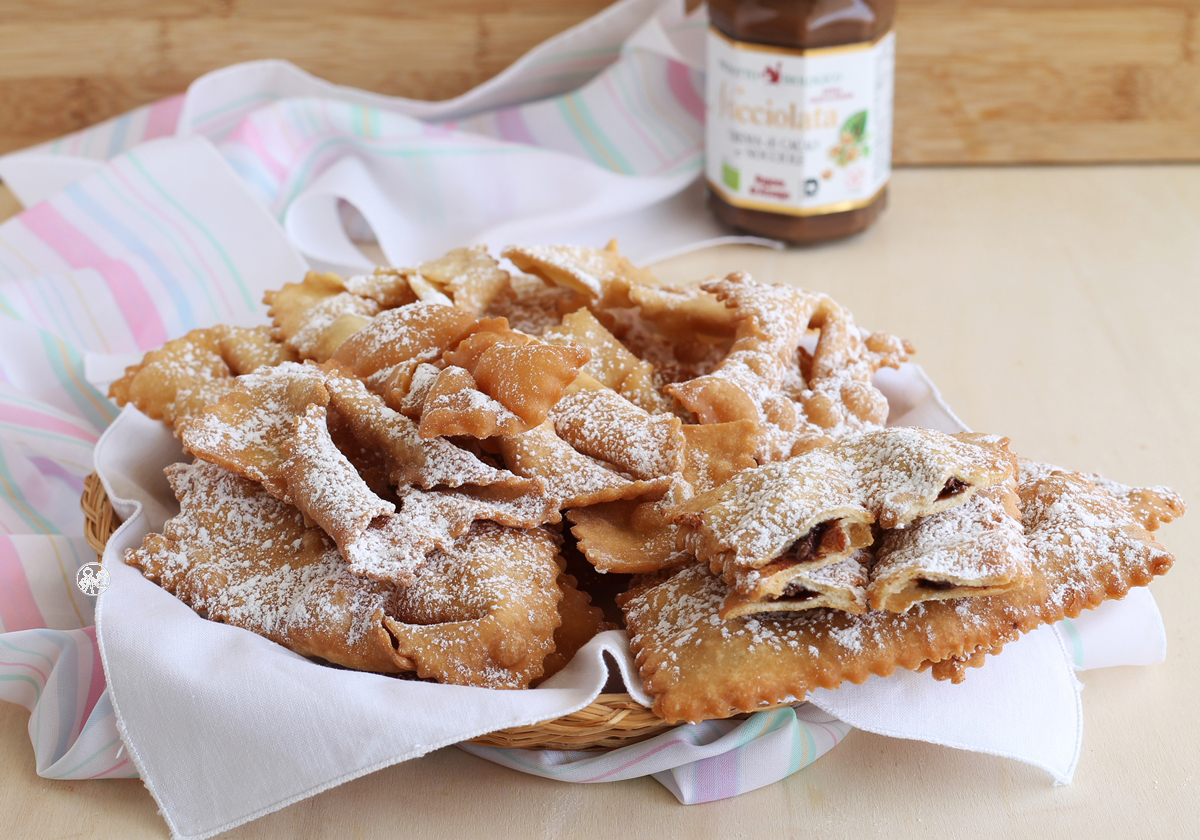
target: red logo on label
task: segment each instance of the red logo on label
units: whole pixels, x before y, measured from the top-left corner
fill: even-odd
[[[767,65],[764,69],[763,74],[769,84],[778,84],[781,78],[782,66],[782,62],[778,62],[773,66]]]

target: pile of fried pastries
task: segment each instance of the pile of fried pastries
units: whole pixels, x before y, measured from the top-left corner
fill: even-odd
[[[170,425],[191,459],[166,470],[181,510],[124,559],[204,617],[248,629],[321,663],[411,678],[502,689],[529,688],[556,673],[596,632],[624,627],[656,714],[671,722],[719,718],[802,699],[808,691],[912,668],[955,683],[1019,635],[1145,585],[1173,562],[1150,532],[1184,512],[1180,498],[1167,488],[1136,488],[1017,457],[1001,436],[888,426],[889,402],[875,384],[877,370],[905,363],[912,347],[898,337],[860,330],[849,312],[823,294],[734,274],[687,287],[665,288],[610,247],[461,248],[419,266],[345,278],[316,272],[266,295],[270,326],[199,328],[150,352],[111,387],[110,396]]]

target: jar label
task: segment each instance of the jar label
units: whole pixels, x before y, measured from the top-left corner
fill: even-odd
[[[886,185],[890,175],[894,54],[894,32],[872,42],[809,50],[796,50],[732,41],[710,27],[707,45],[706,177],[711,188],[733,206],[801,216],[839,212],[867,206]]]

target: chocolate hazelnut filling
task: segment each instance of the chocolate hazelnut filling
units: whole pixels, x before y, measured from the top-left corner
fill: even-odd
[[[799,584],[791,584],[783,590],[779,599],[796,600],[802,601],[814,599],[819,594],[814,591],[810,590]]]
[[[953,582],[947,581],[931,580],[922,578],[916,581],[919,588],[927,590],[940,591],[945,591],[953,588],[957,585]]]
[[[955,477],[950,477],[945,484],[938,496],[939,499],[945,499],[962,493],[970,485]]]
[[[826,521],[816,525],[786,548],[781,554],[762,567],[758,571],[763,577],[769,577],[792,567],[813,561],[819,557],[844,550],[847,539],[843,528],[836,527],[836,521]]]
[[[786,559],[798,563],[808,562],[818,557],[825,536],[831,529],[833,523],[823,522],[816,525],[789,546],[780,557],[781,561]]]

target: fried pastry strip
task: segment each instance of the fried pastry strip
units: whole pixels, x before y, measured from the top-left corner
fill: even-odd
[[[690,554],[678,545],[677,528],[666,519],[666,512],[690,492],[682,480],[677,476],[672,479],[659,479],[660,486],[651,488],[643,498],[624,499],[571,509],[567,513],[578,548],[588,561],[602,573],[645,574],[680,565],[690,559]]]
[[[882,367],[897,368],[913,350],[906,341],[886,333],[866,334],[856,326],[851,313],[826,296],[809,324],[821,332],[804,372],[807,387],[799,396],[807,426],[792,446],[792,453],[851,434],[883,426],[887,419],[889,406],[886,399],[873,383],[873,376]]]
[[[345,366],[378,394],[387,397],[396,384],[393,380],[403,368],[434,360],[468,333],[474,324],[474,318],[455,307],[436,303],[416,302],[382,312],[340,344],[332,356],[333,360]]]
[[[560,508],[585,507],[604,502],[642,497],[663,483],[661,479],[646,481],[631,479],[610,465],[579,452],[556,435],[551,421],[546,422],[519,435],[503,438],[499,442],[500,451],[506,465],[517,475],[540,479],[545,482],[547,495],[558,499]]]
[[[479,522],[443,550],[432,554],[414,584],[397,591],[392,612],[382,620],[395,641],[398,661],[421,677],[448,683],[493,688],[524,688],[543,673],[543,662],[554,649],[554,633],[560,623],[559,604],[563,594],[557,583],[561,570],[557,557],[558,541],[543,529],[523,530]]]
[[[689,566],[665,582],[639,592],[624,602],[631,642],[645,686],[655,698],[655,712],[668,721],[723,717],[802,697],[814,687],[835,688],[844,682],[862,683],[869,675],[889,676],[896,668],[918,669],[932,662],[935,676],[962,679],[962,669],[1040,624],[1078,615],[1081,610],[1126,594],[1131,586],[1145,584],[1171,567],[1172,557],[1133,516],[1128,506],[1080,475],[1056,473],[1023,481],[1020,488],[1025,533],[1033,559],[1029,583],[998,594],[918,603],[902,614],[872,609],[859,616],[840,610],[816,609],[790,615],[762,614],[719,620],[729,588],[700,564]]]
[[[876,335],[865,341],[848,312],[827,297],[789,286],[756,283],[746,273],[738,272],[702,285],[730,308],[736,328],[735,339],[728,353],[711,373],[666,387],[702,423],[749,419],[760,426],[759,460],[778,460],[847,435],[881,427],[887,419],[887,401],[870,382],[875,371],[882,365],[896,366],[905,358],[906,346],[897,339]],[[801,344],[811,328],[819,331],[816,347],[806,366],[802,366]]]
[[[139,363],[129,366],[122,377],[111,384],[108,395],[120,405],[131,403],[149,417],[160,419],[169,426],[201,409],[222,394],[235,376],[296,359],[295,353],[282,344],[271,339],[269,329],[265,327],[248,328],[219,325],[211,328],[196,329],[147,353]]]
[[[871,608],[902,612],[921,601],[988,595],[1009,590],[1027,583],[1031,574],[1031,558],[1021,525],[1021,515],[1015,475],[1010,481],[985,488],[960,505],[919,519],[904,528],[885,531],[877,550],[868,591]]]
[[[502,318],[476,322],[474,331],[441,356],[446,366],[428,388],[421,410],[420,430],[422,437],[468,435],[481,439],[494,436],[511,437],[541,423],[590,355],[587,349],[573,345],[552,345],[510,329]]]
[[[376,550],[379,538],[365,537],[368,530],[382,531],[395,506],[379,497],[366,483],[350,461],[334,444],[326,420],[326,408],[312,404],[295,418],[293,432],[285,441],[289,456],[281,466],[279,476],[286,491],[284,500],[294,505],[331,536],[353,569],[364,542]],[[412,577],[410,571],[403,576]]]
[[[503,438],[516,436],[527,430],[525,422],[501,403],[482,391],[470,372],[460,367],[450,366],[440,371],[425,393],[420,412],[419,434],[424,440],[447,436],[469,436],[480,440],[496,436]]]
[[[295,431],[295,419],[311,405],[326,406],[330,398],[319,369],[311,365],[287,363],[239,378],[234,387],[218,401],[181,425],[179,433],[186,451],[199,458],[224,467],[261,484],[274,496],[290,503],[286,480],[282,473],[284,463],[291,455],[288,443]]]
[[[553,344],[570,343],[589,349],[592,357],[580,370],[642,409],[652,414],[665,412],[670,409],[666,398],[655,386],[655,369],[651,363],[638,357],[626,347],[585,307],[563,317],[561,323],[544,330],[542,337]]]
[[[682,471],[685,443],[679,418],[672,415],[652,415],[585,374],[581,374],[567,394],[555,404],[550,414],[556,433],[579,452],[612,464],[637,479],[648,480]]]
[[[445,293],[457,308],[473,316],[481,314],[496,296],[508,285],[509,275],[487,251],[485,246],[478,245],[453,249],[442,257],[422,263],[413,272]]]
[[[602,299],[612,294],[614,289],[618,295],[634,285],[654,285],[654,278],[650,272],[636,267],[617,252],[616,242],[610,242],[603,250],[582,246],[509,246],[502,251],[502,255],[510,260],[521,270],[539,276],[556,285],[570,289],[594,299]]]
[[[590,357],[590,350],[573,344],[554,345],[512,330],[503,322],[479,322],[487,326],[464,339],[456,348],[443,355],[446,363],[464,368],[474,377],[481,391],[492,397],[521,419],[527,428],[540,424]]]
[[[868,549],[859,549],[849,556],[808,572],[794,575],[778,595],[744,594],[734,589],[729,591],[718,614],[722,620],[759,613],[791,612],[826,607],[856,614],[863,614],[868,609],[868,571],[872,555]]]
[[[668,389],[703,422],[743,419],[763,422],[772,410],[765,402],[780,394],[789,372],[798,372],[796,352],[808,331],[810,321],[824,297],[792,286],[755,283],[746,273],[736,272],[718,281],[705,283],[703,289],[712,293],[731,311],[736,330],[734,341],[727,356],[712,374]]]
[[[276,496],[288,500],[286,487],[277,476],[283,462],[289,455],[286,442],[293,432],[294,419],[312,405],[331,406],[356,443],[381,455],[392,484],[424,487],[501,484],[533,490],[541,487],[509,472],[489,466],[471,454],[441,439],[421,440],[414,423],[388,407],[357,380],[333,368],[306,364],[287,363],[237,379],[234,390],[186,424],[181,433],[188,451],[200,458],[217,463],[264,484]]]
[[[328,537],[317,528],[306,526],[301,512],[266,493],[261,486],[214,465],[201,462],[168,466],[167,477],[182,507],[178,515],[167,521],[162,534],[150,534],[124,560],[207,618],[251,630],[305,656],[315,656],[341,666],[384,673],[401,671],[382,621],[392,590],[390,586],[353,575]]]
[[[467,451],[441,438],[421,439],[416,423],[387,406],[359,380],[342,374],[335,369],[324,370],[324,384],[330,396],[330,405],[338,414],[358,445],[381,456],[390,482],[394,486],[415,486],[427,489],[468,485],[485,486],[501,483],[515,490],[541,493],[542,486],[538,481],[520,477],[512,472],[491,466]]]
[[[581,552],[600,572],[644,574],[675,566],[687,561],[690,555],[679,543],[679,528],[666,516],[674,507],[697,492],[723,482],[740,470],[754,465],[746,427],[741,421],[703,426],[682,426],[683,453],[681,470],[650,481],[629,482],[621,488],[624,492],[606,500],[597,492],[588,497],[576,496],[574,504],[564,504]],[[566,473],[575,473],[574,465],[564,459]],[[588,462],[595,463],[566,446],[569,453]]]
[[[274,336],[303,358],[324,361],[330,358],[341,343],[368,323],[381,310],[380,303],[347,291],[343,279],[336,274],[309,272],[300,283],[286,284],[278,290],[266,292],[264,299],[275,327]]]
[[[1151,531],[1184,511],[1178,495],[1168,488],[1133,488],[1103,479],[1023,461],[1019,489],[1026,539],[1031,552],[1037,585],[978,600],[980,604],[998,602],[1009,620],[991,640],[942,661],[927,663],[936,678],[959,682],[965,678],[965,667],[981,667],[987,655],[996,654],[1009,642],[1038,625],[1074,617],[1106,600],[1123,598],[1133,586],[1147,585],[1153,577],[1166,573],[1174,559],[1154,538]]]
[[[381,399],[351,378],[315,365],[290,363],[241,378],[238,387],[185,426],[181,434],[188,452],[259,482],[274,496],[293,505],[328,531],[356,573],[394,582],[409,582],[429,551],[445,545],[476,518],[492,518],[523,525],[558,520],[558,510],[548,510],[541,483],[492,468],[445,440],[419,441],[413,422],[384,406]],[[381,456],[388,479],[402,486],[508,485],[505,490],[472,497],[465,490],[458,495],[470,501],[471,518],[446,526],[444,518],[422,519],[415,511],[421,503],[412,501],[399,513],[372,488],[334,441],[328,426],[326,406],[333,407],[351,438]]]
[[[343,284],[346,290],[352,294],[375,301],[383,311],[417,302],[418,298],[402,272],[389,268],[377,267],[370,275],[353,275],[344,279]]]

